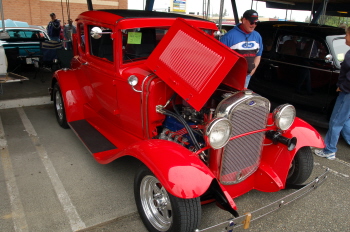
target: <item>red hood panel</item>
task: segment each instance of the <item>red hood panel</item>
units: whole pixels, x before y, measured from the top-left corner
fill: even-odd
[[[239,90],[243,88],[246,74],[247,66],[245,59],[235,52],[214,38],[209,36],[201,30],[190,25],[183,19],[178,18],[174,23],[146,61],[146,65],[194,108],[199,111],[217,88],[220,83],[224,83]]]

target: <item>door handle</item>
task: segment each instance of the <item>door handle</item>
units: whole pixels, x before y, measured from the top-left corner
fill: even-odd
[[[82,65],[88,65],[88,62],[84,62],[86,63],[82,63]]]
[[[270,64],[270,66],[274,68],[278,68],[280,66],[273,65],[275,64]]]

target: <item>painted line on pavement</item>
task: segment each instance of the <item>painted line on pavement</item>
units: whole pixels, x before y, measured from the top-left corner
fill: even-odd
[[[330,173],[335,174],[333,175],[338,176],[344,178],[349,178],[349,175],[341,173],[330,168],[326,166],[322,166],[322,168],[326,169],[328,168]],[[314,162],[314,166],[320,166],[320,163],[318,163]],[[346,163],[345,160],[344,162]]]
[[[18,107],[29,106],[38,105],[51,104],[50,96],[44,96],[40,97],[24,98],[20,99],[4,100],[0,100],[0,109],[16,108]]]
[[[17,232],[28,232],[28,227],[24,212],[23,206],[20,197],[19,191],[17,185],[9,152],[2,122],[0,115],[0,152],[1,162],[3,167],[6,185],[7,187],[7,191],[9,195],[12,214],[11,216],[14,224],[14,230]]]
[[[32,142],[36,148],[37,152],[40,157],[54,188],[58,198],[64,210],[64,211],[70,222],[71,227],[73,231],[80,230],[86,228],[85,223],[81,219],[75,207],[72,203],[70,198],[63,185],[43,145],[41,145],[39,138],[33,126],[22,108],[16,108],[19,114],[25,128],[32,140]]]

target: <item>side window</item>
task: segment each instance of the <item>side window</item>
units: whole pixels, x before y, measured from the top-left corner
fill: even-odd
[[[279,41],[278,44],[279,44],[278,48],[278,52],[281,54],[295,56],[297,56],[298,37],[294,35],[284,35],[279,37]]]
[[[263,51],[270,51],[272,49],[273,43],[273,32],[271,31],[261,31],[263,32],[259,32],[263,40]]]
[[[324,59],[325,57],[328,53],[326,46],[320,41],[316,40],[313,38],[305,36],[289,35],[284,35],[279,38],[279,46],[278,50],[281,54],[297,56],[306,58],[317,59]]]
[[[90,54],[97,57],[104,59],[104,60],[113,62],[113,50],[114,52],[113,45],[113,40],[111,37],[112,30],[109,28],[104,27],[100,27],[102,29],[102,33],[100,38],[94,38],[90,36],[89,37]],[[88,30],[91,31],[91,29],[95,27],[99,27],[99,26],[93,25],[89,25]]]

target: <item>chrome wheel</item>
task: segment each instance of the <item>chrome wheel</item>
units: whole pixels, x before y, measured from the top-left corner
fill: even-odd
[[[63,120],[64,115],[63,114],[63,105],[61,95],[59,91],[56,91],[55,94],[55,104],[57,115],[59,119],[59,120]]]
[[[59,85],[56,83],[53,89],[53,93],[54,107],[57,120],[58,123],[61,127],[66,129],[69,128],[66,117],[66,113],[64,103]]]
[[[141,202],[145,215],[150,223],[154,226],[153,227],[159,231],[167,231],[171,227],[172,221],[172,209],[170,200],[167,192],[155,176],[147,175],[142,179],[140,187],[140,198]]]

